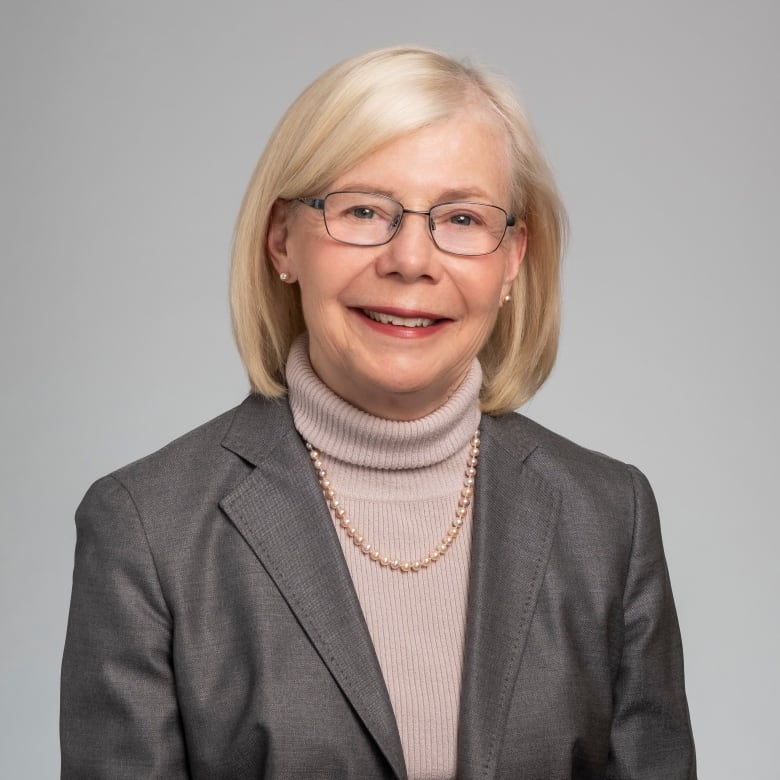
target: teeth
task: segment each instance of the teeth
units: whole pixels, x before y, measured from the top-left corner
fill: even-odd
[[[363,310],[363,313],[372,320],[385,324],[389,324],[397,326],[412,327],[426,327],[433,324],[436,320],[425,318],[406,318],[368,310]]]

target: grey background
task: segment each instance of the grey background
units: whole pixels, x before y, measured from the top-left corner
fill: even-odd
[[[635,463],[649,475],[657,493],[685,645],[688,690],[702,778],[776,778],[780,654],[777,480],[779,423],[777,223],[780,210],[779,5],[775,2],[398,2],[220,3],[150,2],[3,2],[0,30],[0,309],[2,534],[0,548],[0,777],[55,777],[58,771],[58,680],[72,569],[74,508],[91,481],[240,401],[247,386],[229,331],[226,287],[231,230],[250,171],[280,113],[307,82],[337,59],[380,45],[414,41],[488,64],[509,75],[523,95],[556,173],[571,216],[572,237],[565,265],[565,318],[559,366],[526,413],[581,443]]]

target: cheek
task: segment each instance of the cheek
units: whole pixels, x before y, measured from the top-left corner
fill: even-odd
[[[309,331],[328,341],[343,341],[349,314],[343,300],[345,291],[349,289],[349,279],[342,273],[338,273],[340,266],[335,262],[337,258],[320,255],[310,256],[301,263],[298,280],[305,323]]]
[[[496,261],[495,265],[480,268],[472,269],[458,280],[458,287],[470,312],[476,316],[485,317],[495,316],[499,307],[505,276],[505,263]]]
[[[481,275],[478,281],[473,280],[470,286],[461,288],[464,292],[475,332],[475,338],[483,342],[487,340],[494,327],[500,311],[500,306],[504,290],[504,266],[501,262],[497,267]]]
[[[306,271],[308,265],[307,258],[311,256],[311,242],[305,238],[305,234],[300,231],[292,230],[287,242],[288,257],[288,261],[291,271],[295,274],[296,278],[300,278]]]

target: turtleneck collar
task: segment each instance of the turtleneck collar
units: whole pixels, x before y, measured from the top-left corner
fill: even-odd
[[[296,427],[301,435],[332,458],[369,468],[386,469],[415,469],[441,462],[462,450],[480,423],[478,400],[482,381],[481,367],[475,359],[464,381],[450,398],[439,408],[424,417],[410,421],[397,421],[380,418],[362,411],[345,401],[322,382],[312,368],[308,355],[308,340],[305,334],[295,341],[289,353],[286,370],[290,406]]]

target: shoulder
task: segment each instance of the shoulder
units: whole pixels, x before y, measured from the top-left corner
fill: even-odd
[[[624,585],[631,559],[654,561],[661,571],[664,565],[660,523],[653,491],[644,475],[634,466],[577,444],[517,413],[483,419],[482,452],[480,456],[480,470],[486,481],[488,491],[509,496],[517,516],[523,519],[526,506],[547,506],[555,527],[555,554],[553,558],[567,577],[580,570],[585,584],[595,571],[603,582],[610,581]]]
[[[268,399],[251,394],[242,403],[175,439],[160,449],[117,469],[94,483],[85,497],[83,505],[98,502],[120,502],[132,506],[142,516],[153,510],[155,515],[164,514],[166,509],[182,514],[216,502],[234,485],[241,481],[257,461],[273,450],[293,428],[286,400]]]
[[[514,460],[534,476],[539,483],[558,495],[563,504],[574,509],[583,517],[618,518],[630,524],[639,504],[655,506],[652,491],[644,475],[636,467],[592,449],[586,448],[518,413],[483,418],[483,440],[486,446],[495,448],[501,459]]]
[[[487,430],[494,445],[503,449],[506,453],[525,458],[532,455],[531,464],[571,472],[623,473],[628,468],[634,468],[625,463],[595,450],[587,448],[543,426],[522,414],[515,412],[495,417],[483,417],[483,425]]]

